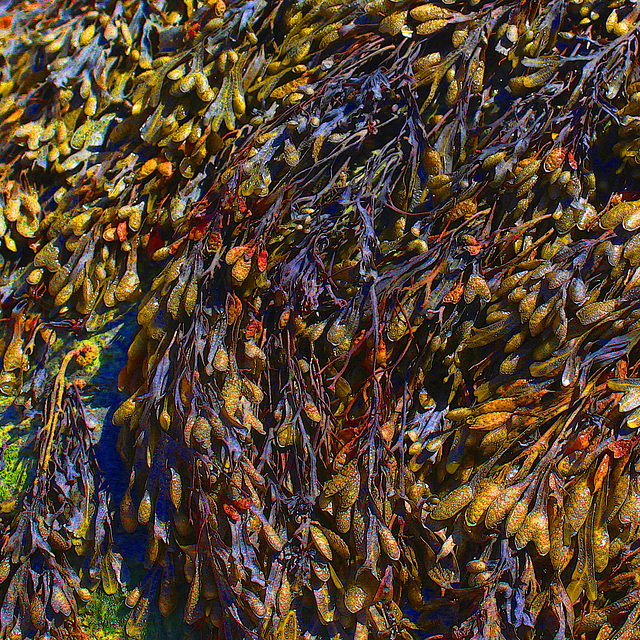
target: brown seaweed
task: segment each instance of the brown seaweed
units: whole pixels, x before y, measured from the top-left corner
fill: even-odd
[[[3,392],[12,396],[44,384],[41,360],[54,343],[49,332],[96,332],[120,310],[136,305],[138,325],[118,384],[129,396],[113,415],[131,475],[119,512],[124,530],[147,530],[146,576],[130,595],[129,635],[140,635],[153,606],[168,616],[185,592],[184,617],[190,625],[206,620],[224,637],[487,637],[629,637],[638,614],[635,551],[640,509],[635,430],[640,419],[638,273],[637,122],[640,81],[636,5],[628,2],[339,2],[211,3],[8,4],[3,15],[0,142],[2,207]],[[60,428],[90,461],[79,391],[67,391],[60,372],[43,415],[40,476],[21,513],[51,514],[51,459],[65,448],[51,437]],[[71,614],[75,604],[53,577],[35,579],[13,559],[1,616],[4,631],[17,623],[23,636],[54,624],[45,607]],[[110,590],[121,580],[119,555],[109,549],[110,525],[104,534],[76,545],[91,567],[85,575]],[[96,486],[99,470],[86,463],[92,486],[70,478],[68,496],[91,494],[100,518],[108,518],[108,496]],[[10,526],[10,539],[37,546],[20,516]]]

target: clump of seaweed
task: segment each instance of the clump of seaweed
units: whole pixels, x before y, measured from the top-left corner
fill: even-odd
[[[640,420],[639,327],[640,194],[635,190],[640,83],[636,4],[620,0],[537,3],[415,0],[239,2],[7,4],[3,18],[0,145],[3,240],[0,292],[6,324],[0,388],[8,395],[47,387],[42,367],[57,334],[96,332],[118,311],[136,304],[138,325],[117,384],[131,396],[113,414],[131,476],[118,512],[124,531],[147,530],[146,575],[127,597],[129,636],[141,635],[154,603],[168,616],[186,592],[185,621],[212,625],[226,638],[413,638],[417,633],[445,637],[629,637],[640,613],[636,553],[640,512],[636,430]],[[84,576],[112,591],[121,580],[119,556],[111,549],[108,498],[100,488],[79,390],[66,388],[63,375],[74,351],[58,373],[43,413],[39,475],[24,503],[25,522],[65,517],[92,499],[95,513],[79,536],[70,521],[53,520],[88,564]],[[13,559],[2,629],[32,633],[31,599],[49,597],[54,578],[34,578]],[[85,475],[71,474],[62,492],[52,455],[59,455],[77,446]],[[26,536],[21,514],[10,526],[11,541]],[[70,436],[53,446],[56,428]],[[56,566],[71,567],[60,548]]]
[[[72,360],[84,357],[84,349],[77,349],[65,355],[53,385],[41,403],[41,407],[34,421],[40,423],[36,439],[39,458],[32,483],[17,502],[13,519],[4,539],[0,556],[0,577],[6,586],[0,611],[0,628],[5,637],[41,637],[57,629],[66,617],[75,616],[80,602],[89,600],[90,592],[86,585],[93,588],[101,581],[106,594],[113,593],[124,578],[121,555],[111,550],[112,532],[109,502],[93,452],[91,428],[86,419],[79,388],[74,382],[67,384],[65,380],[66,371]],[[72,550],[81,562],[70,563]]]

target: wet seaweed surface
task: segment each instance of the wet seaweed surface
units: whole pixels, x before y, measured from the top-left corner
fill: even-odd
[[[2,452],[12,488],[0,487],[0,638],[91,638],[81,620],[88,609],[111,621],[119,593],[130,611],[121,624],[126,635],[139,638],[158,614],[169,619],[164,636],[280,640],[421,638],[467,640],[549,639],[629,640],[640,636],[640,372],[640,68],[638,62],[640,3],[621,0],[439,0],[282,0],[137,0],[24,2],[0,1],[0,393],[4,399]]]

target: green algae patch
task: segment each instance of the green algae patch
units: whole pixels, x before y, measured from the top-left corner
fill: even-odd
[[[125,631],[126,620],[130,612],[125,605],[126,594],[122,588],[112,595],[106,595],[102,589],[98,588],[92,594],[90,599],[80,620],[80,625],[88,636],[97,640],[119,640],[127,637]]]
[[[7,421],[0,432],[0,449],[1,453],[0,462],[0,513],[5,514],[13,511],[24,490],[27,488],[31,471],[35,462],[35,457],[31,445],[31,441],[34,436],[31,418],[21,421],[8,419],[7,413],[14,413],[13,418],[17,416],[10,408],[3,412],[3,418]]]
[[[3,467],[0,473],[0,499],[3,505],[8,501],[13,500],[20,494],[25,487],[26,482],[28,478],[28,468],[31,461],[30,457],[24,452],[24,443],[20,440],[7,445],[3,453]]]
[[[97,640],[124,640],[130,638],[126,632],[126,623],[131,610],[124,604],[129,591],[120,587],[113,595],[106,595],[102,588],[98,588],[93,593],[80,618],[81,629],[91,638]],[[141,635],[135,637],[141,640],[167,640],[187,637],[190,628],[184,623],[182,616],[182,607],[178,606],[168,617],[162,617],[157,610],[153,609]]]

